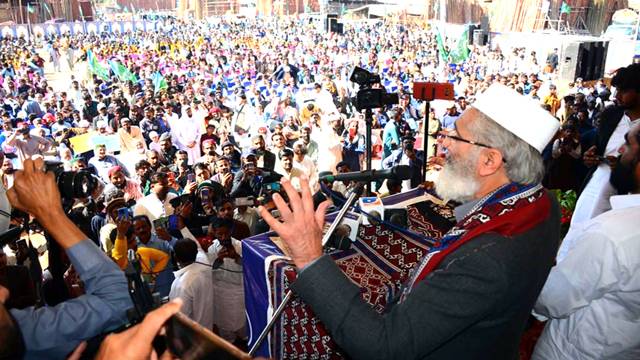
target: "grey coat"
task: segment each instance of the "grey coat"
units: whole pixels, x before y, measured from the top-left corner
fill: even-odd
[[[447,256],[438,267],[421,282],[416,285],[403,303],[391,305],[385,314],[380,315],[361,299],[359,288],[347,278],[329,256],[322,257],[302,270],[293,286],[294,292],[310,305],[317,316],[323,322],[334,339],[348,355],[355,359],[517,359],[519,342],[529,315],[553,264],[559,241],[559,213],[557,204],[554,198],[549,218],[524,234],[510,238],[493,233],[484,234],[468,242]]]

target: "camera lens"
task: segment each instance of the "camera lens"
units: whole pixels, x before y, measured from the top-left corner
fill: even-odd
[[[61,162],[50,162],[45,162],[46,170],[54,173],[59,190],[63,199],[71,200],[73,199],[89,197],[96,187],[96,181],[90,173],[82,170],[77,172],[64,171]]]
[[[76,172],[73,178],[74,198],[80,198],[89,197],[93,191],[95,187],[95,182],[91,174],[85,171]]]

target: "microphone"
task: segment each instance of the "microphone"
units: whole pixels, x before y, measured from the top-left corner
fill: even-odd
[[[352,172],[322,176],[319,180],[330,181],[328,182],[337,181],[371,182],[385,179],[406,180],[410,179],[412,172],[411,168],[406,165],[398,165],[389,169],[375,170],[376,169],[357,172]]]

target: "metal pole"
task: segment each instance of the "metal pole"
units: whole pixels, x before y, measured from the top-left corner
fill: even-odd
[[[280,304],[254,344],[249,351],[249,355],[253,358],[258,349],[270,332],[284,309],[288,304],[293,296],[292,290],[288,290],[285,296]],[[353,191],[347,199],[343,206],[336,216],[329,228],[322,238],[322,245],[326,244],[335,230],[340,224],[347,213],[358,197],[359,191]]]
[[[19,5],[20,19],[20,23],[23,24],[24,22],[23,8],[23,4],[22,0],[19,0]]]
[[[366,134],[365,138],[366,142],[366,170],[372,170],[372,126],[373,120],[372,109],[367,108],[369,109],[365,109],[365,116]],[[371,181],[365,185],[366,187],[365,193],[368,197],[371,193]]]
[[[422,169],[423,181],[426,181],[427,167],[427,160],[429,153],[429,143],[428,139],[430,135],[429,136],[430,102],[426,100],[425,112],[423,136],[423,160]]]

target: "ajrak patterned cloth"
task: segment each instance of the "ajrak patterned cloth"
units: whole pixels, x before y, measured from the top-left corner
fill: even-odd
[[[362,289],[361,296],[377,311],[382,313],[392,296],[399,292],[403,283],[408,279],[409,271],[429,250],[426,241],[412,239],[385,229],[381,226],[361,226],[357,239],[347,251],[331,251],[331,255],[346,275]],[[257,236],[243,241],[243,257],[245,273],[245,300],[250,332],[250,346],[255,342],[274,310],[279,305],[296,276],[295,268],[287,262],[282,253],[268,237],[275,235],[271,233]],[[313,314],[312,310],[296,296],[286,307],[268,339],[263,345],[257,355],[267,356],[279,359],[343,359],[343,354],[327,333],[323,325]],[[409,229],[432,239],[440,239],[453,226],[451,209],[424,202],[408,206]],[[383,200],[386,206],[400,203],[422,194],[425,190],[414,190]],[[326,216],[329,222],[336,214]]]

